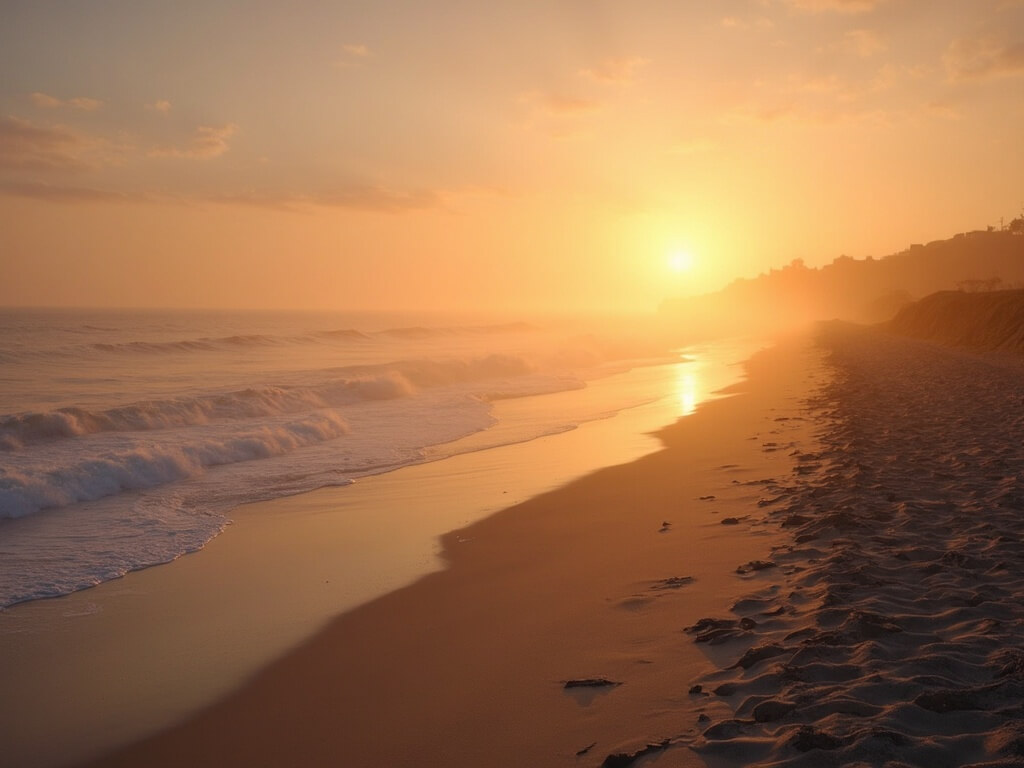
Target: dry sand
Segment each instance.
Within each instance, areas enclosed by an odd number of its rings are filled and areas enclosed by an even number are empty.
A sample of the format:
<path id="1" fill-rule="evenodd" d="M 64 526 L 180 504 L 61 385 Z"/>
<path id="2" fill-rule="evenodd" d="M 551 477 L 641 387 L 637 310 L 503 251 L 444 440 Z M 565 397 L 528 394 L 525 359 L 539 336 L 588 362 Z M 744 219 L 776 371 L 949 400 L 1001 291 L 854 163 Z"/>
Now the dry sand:
<path id="1" fill-rule="evenodd" d="M 779 569 L 738 573 L 736 567 L 762 558 L 789 534 L 763 522 L 776 490 L 791 487 L 800 456 L 814 449 L 805 397 L 818 380 L 817 353 L 805 341 L 785 344 L 749 362 L 750 379 L 736 396 L 710 403 L 663 432 L 666 449 L 629 464 L 612 467 L 525 502 L 444 537 L 449 568 L 345 614 L 304 645 L 264 670 L 236 693 L 175 728 L 94 763 L 103 766 L 414 766 L 596 766 L 615 755 L 637 753 L 656 741 L 658 766 L 704 765 L 707 761 L 688 746 L 701 737 L 698 709 L 729 717 L 728 700 L 710 703 L 688 692 L 697 678 L 709 676 L 735 652 L 731 647 L 695 643 L 682 630 L 754 589 L 768 589 Z M 566 688 L 572 680 L 597 684 Z"/>
<path id="2" fill-rule="evenodd" d="M 833 325 L 822 336 L 834 377 L 818 398 L 817 417 L 823 427 L 821 452 L 806 458 L 799 480 L 786 489 L 771 517 L 792 531 L 792 543 L 776 549 L 771 560 L 779 566 L 771 587 L 753 594 L 722 621 L 708 619 L 690 629 L 696 639 L 731 649 L 730 663 L 701 681 L 706 703 L 728 702 L 734 715 L 710 720 L 694 747 L 712 765 L 777 766 L 1004 767 L 1024 765 L 1024 543 L 1021 526 L 1024 509 L 1024 377 L 1019 363 L 983 358 L 874 331 Z M 740 616 L 757 622 L 747 630 L 735 625 Z"/>

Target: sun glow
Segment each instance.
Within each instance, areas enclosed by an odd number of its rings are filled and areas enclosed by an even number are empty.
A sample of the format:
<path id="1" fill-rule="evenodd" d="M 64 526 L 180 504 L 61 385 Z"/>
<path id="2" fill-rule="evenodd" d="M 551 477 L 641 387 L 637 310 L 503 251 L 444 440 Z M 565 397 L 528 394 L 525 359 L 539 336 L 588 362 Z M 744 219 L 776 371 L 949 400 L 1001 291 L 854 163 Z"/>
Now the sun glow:
<path id="1" fill-rule="evenodd" d="M 672 252 L 668 258 L 668 265 L 671 271 L 680 274 L 690 271 L 694 265 L 694 256 L 688 251 L 678 250 Z"/>

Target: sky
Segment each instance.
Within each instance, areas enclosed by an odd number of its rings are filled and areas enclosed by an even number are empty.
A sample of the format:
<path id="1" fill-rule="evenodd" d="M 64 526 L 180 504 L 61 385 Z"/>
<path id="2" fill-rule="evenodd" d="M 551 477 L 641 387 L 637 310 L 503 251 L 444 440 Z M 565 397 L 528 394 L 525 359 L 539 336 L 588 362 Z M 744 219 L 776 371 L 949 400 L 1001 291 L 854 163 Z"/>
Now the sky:
<path id="1" fill-rule="evenodd" d="M 2 0 L 0 21 L 0 305 L 533 311 L 574 310 L 652 311 L 664 298 L 708 292 L 799 258 L 814 267 L 842 255 L 880 257 L 908 246 L 1011 220 L 1024 208 L 1024 0 L 492 0 L 293 0 Z"/>

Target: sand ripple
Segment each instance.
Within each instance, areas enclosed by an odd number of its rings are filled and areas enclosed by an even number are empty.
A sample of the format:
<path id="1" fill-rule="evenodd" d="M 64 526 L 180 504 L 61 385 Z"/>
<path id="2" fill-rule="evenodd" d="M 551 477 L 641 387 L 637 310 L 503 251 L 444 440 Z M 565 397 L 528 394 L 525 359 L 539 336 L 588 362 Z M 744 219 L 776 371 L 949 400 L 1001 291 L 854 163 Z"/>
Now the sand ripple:
<path id="1" fill-rule="evenodd" d="M 771 553 L 772 570 L 741 565 L 760 590 L 733 606 L 731 617 L 705 619 L 688 629 L 695 641 L 716 644 L 715 655 L 734 649 L 733 660 L 691 688 L 702 712 L 698 737 L 684 740 L 712 765 L 944 767 L 1024 766 L 1024 369 L 1013 364 L 984 359 L 877 332 L 835 325 L 821 333 L 834 375 L 812 405 L 821 425 L 820 453 L 800 463 L 790 485 L 771 490 L 782 497 L 766 508 L 767 520 L 792 529 L 792 543 Z M 721 719 L 723 702 L 733 714 Z"/>

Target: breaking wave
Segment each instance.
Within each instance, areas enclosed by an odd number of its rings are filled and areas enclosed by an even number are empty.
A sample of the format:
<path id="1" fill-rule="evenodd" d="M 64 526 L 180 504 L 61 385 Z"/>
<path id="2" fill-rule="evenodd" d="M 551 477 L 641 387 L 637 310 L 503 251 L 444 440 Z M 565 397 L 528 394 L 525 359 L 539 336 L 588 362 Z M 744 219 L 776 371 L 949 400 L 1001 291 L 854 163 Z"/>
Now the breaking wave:
<path id="1" fill-rule="evenodd" d="M 264 386 L 192 397 L 148 401 L 102 410 L 68 407 L 42 412 L 29 412 L 0 418 L 0 451 L 15 451 L 32 444 L 104 432 L 130 432 L 209 424 L 218 421 L 272 416 L 346 405 L 363 401 L 388 400 L 413 396 L 416 390 L 492 378 L 510 378 L 532 373 L 532 368 L 523 358 L 503 355 L 490 355 L 470 360 L 408 361 L 389 365 L 342 369 L 347 375 L 312 386 Z"/>
<path id="2" fill-rule="evenodd" d="M 0 467 L 0 517 L 18 518 L 46 509 L 97 499 L 127 491 L 144 489 L 197 476 L 210 467 L 282 455 L 301 447 L 341 437 L 349 431 L 346 423 L 336 412 L 324 411 L 284 424 L 256 427 L 220 436 L 210 435 L 181 444 L 151 443 L 104 451 L 53 466 L 44 472 L 23 470 L 16 467 Z"/>
<path id="3" fill-rule="evenodd" d="M 17 450 L 31 444 L 104 432 L 132 432 L 209 424 L 218 421 L 274 416 L 342 405 L 360 401 L 393 399 L 412 395 L 416 388 L 401 375 L 392 373 L 373 378 L 336 380 L 317 387 L 256 387 L 227 393 L 163 400 L 149 401 L 97 411 L 76 407 L 68 407 L 46 412 L 33 412 L 9 416 L 0 420 L 0 450 Z"/>

